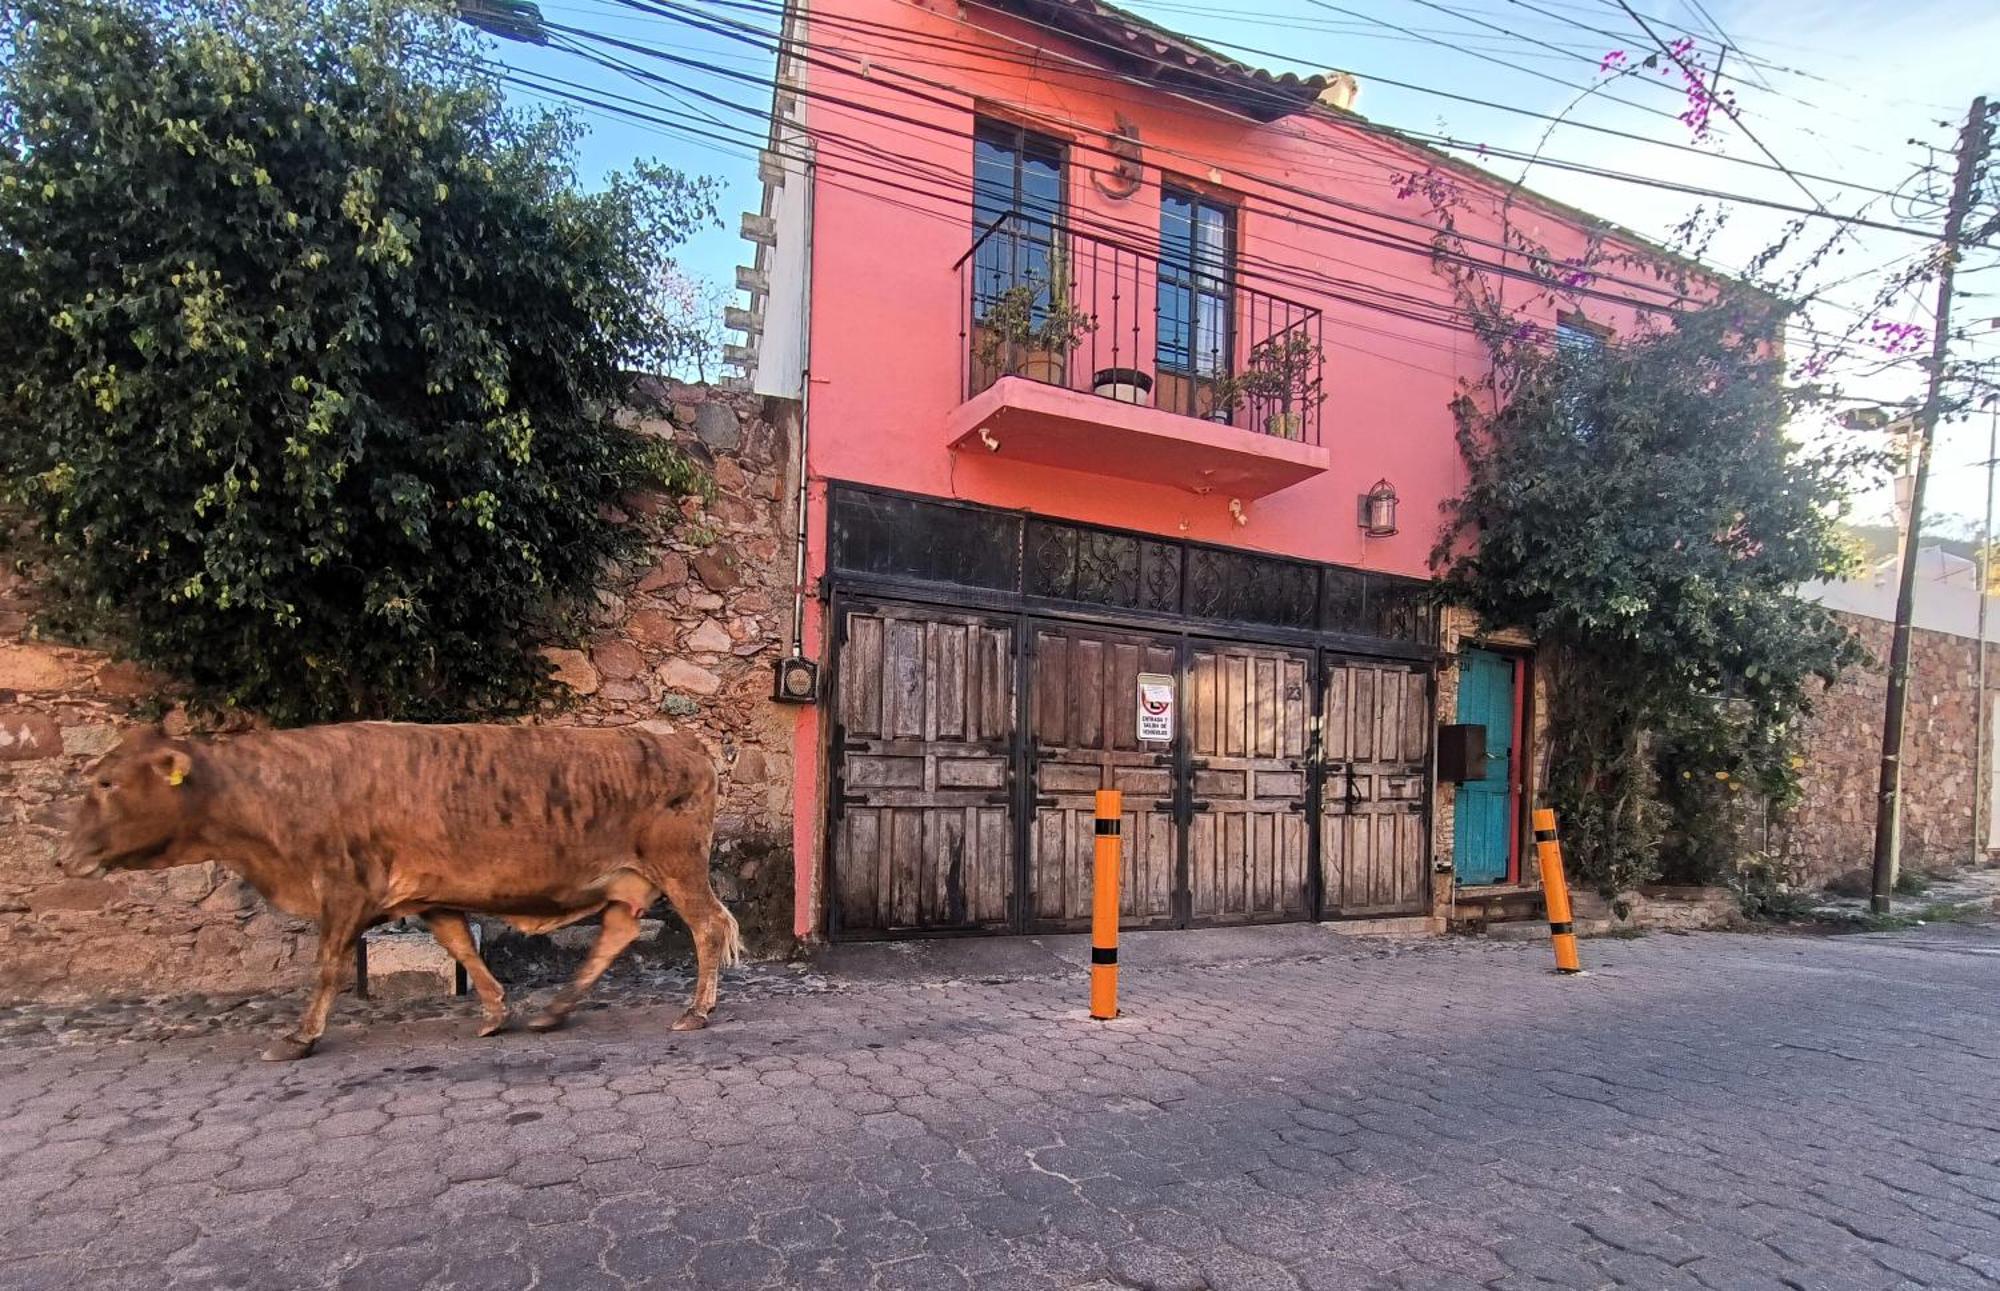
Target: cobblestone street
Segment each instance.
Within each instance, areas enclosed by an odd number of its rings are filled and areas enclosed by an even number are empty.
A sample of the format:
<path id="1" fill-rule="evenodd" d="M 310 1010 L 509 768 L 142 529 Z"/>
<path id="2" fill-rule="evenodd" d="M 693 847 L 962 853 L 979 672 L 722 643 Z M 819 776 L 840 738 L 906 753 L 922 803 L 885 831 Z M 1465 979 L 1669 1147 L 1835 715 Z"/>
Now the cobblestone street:
<path id="1" fill-rule="evenodd" d="M 290 1067 L 257 1063 L 269 1011 L 243 1008 L 180 1030 L 135 1015 L 86 1034 L 0 1013 L 0 1287 L 62 1287 L 1212 1287 L 2000 1287 L 2000 929 L 1936 926 L 1860 937 L 1668 935 L 1584 944 L 1588 977 L 1554 978 L 1545 946 L 1452 941 L 1382 946 L 1304 928 L 1127 940 L 1123 1020 L 1089 1024 L 1075 944 L 868 950 L 822 974 L 763 967 L 731 980 L 710 1031 L 669 1034 L 681 1000 L 653 985 L 617 986 L 562 1034 L 475 1040 L 470 1001 L 425 1018 L 344 1000 L 318 1056 Z"/>

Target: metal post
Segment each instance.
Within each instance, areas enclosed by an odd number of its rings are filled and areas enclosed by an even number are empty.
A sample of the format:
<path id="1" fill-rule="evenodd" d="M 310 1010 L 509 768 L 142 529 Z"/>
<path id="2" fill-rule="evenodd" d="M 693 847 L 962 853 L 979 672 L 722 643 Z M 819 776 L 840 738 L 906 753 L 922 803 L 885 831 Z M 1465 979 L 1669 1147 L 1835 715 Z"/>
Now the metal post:
<path id="1" fill-rule="evenodd" d="M 1100 1021 L 1117 1017 L 1117 961 L 1122 815 L 1122 793 L 1116 789 L 1100 789 L 1095 794 L 1095 839 L 1093 884 L 1090 1016 Z"/>
<path id="2" fill-rule="evenodd" d="M 1989 725 L 1987 711 L 1987 599 L 1991 578 L 1991 555 L 1996 463 L 2000 461 L 2000 401 L 1989 395 L 1988 402 L 1993 405 L 1989 437 L 1989 452 L 1986 461 L 1987 486 L 1978 565 L 1977 643 L 1973 794 L 1973 828 L 1968 861 L 1977 866 L 1985 853 L 1986 805 L 1989 795 L 1985 747 Z"/>
<path id="3" fill-rule="evenodd" d="M 1934 327 L 1926 396 L 1917 418 L 1918 442 L 1888 670 L 1878 789 L 1878 807 L 1871 875 L 1871 910 L 1878 915 L 1890 912 L 1900 847 L 1902 750 L 1907 701 L 1914 596 L 1924 497 L 1949 348 L 1954 277 L 1974 176 L 1985 154 L 1989 129 L 1985 98 L 1975 98 L 1958 147 L 1958 168 L 1940 252 Z"/>
<path id="4" fill-rule="evenodd" d="M 1545 902 L 1558 973 L 1576 974 L 1581 972 L 1573 925 L 1573 919 L 1557 831 L 1556 816 L 1551 808 L 1538 808 L 1533 813 L 1532 820 Z"/>

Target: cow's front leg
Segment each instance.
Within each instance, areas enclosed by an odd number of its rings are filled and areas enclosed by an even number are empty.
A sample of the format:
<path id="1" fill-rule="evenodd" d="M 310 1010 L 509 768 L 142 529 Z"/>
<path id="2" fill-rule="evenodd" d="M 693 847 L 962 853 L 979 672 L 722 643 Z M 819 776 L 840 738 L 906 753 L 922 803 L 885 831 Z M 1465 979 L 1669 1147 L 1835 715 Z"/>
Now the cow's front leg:
<path id="1" fill-rule="evenodd" d="M 363 930 L 363 923 L 358 917 L 322 918 L 317 954 L 318 979 L 313 993 L 295 1030 L 279 1039 L 262 1052 L 261 1059 L 268 1061 L 290 1061 L 304 1058 L 312 1052 L 324 1030 L 333 1000 L 342 983 L 346 968 L 352 957 L 354 943 Z"/>
<path id="2" fill-rule="evenodd" d="M 602 975 L 616 958 L 639 934 L 638 916 L 622 902 L 614 902 L 602 911 L 600 932 L 591 952 L 570 983 L 559 990 L 540 1014 L 528 1023 L 532 1030 L 545 1031 L 560 1027 L 581 998 Z"/>
<path id="3" fill-rule="evenodd" d="M 478 1032 L 481 1037 L 495 1035 L 508 1027 L 510 1020 L 503 987 L 483 962 L 464 916 L 459 911 L 429 910 L 422 915 L 437 942 L 462 966 L 482 1002 L 484 1021 Z"/>

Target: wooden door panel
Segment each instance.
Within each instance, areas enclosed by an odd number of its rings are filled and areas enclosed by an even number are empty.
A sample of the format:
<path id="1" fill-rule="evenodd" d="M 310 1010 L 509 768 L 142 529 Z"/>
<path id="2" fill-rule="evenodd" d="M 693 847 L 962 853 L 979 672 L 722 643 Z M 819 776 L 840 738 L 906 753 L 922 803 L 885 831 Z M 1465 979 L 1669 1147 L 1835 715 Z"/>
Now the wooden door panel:
<path id="1" fill-rule="evenodd" d="M 1198 807 L 1188 826 L 1188 901 L 1191 922 L 1217 924 L 1305 919 L 1310 913 L 1308 826 L 1305 810 L 1310 660 L 1278 649 L 1232 645 L 1199 647 L 1192 653 L 1187 688 L 1193 700 L 1186 723 L 1193 769 L 1191 794 Z"/>
<path id="2" fill-rule="evenodd" d="M 1163 926 L 1172 920 L 1178 840 L 1170 810 L 1162 805 L 1172 798 L 1173 781 L 1167 742 L 1140 743 L 1136 734 L 1137 675 L 1142 672 L 1174 673 L 1178 648 L 1171 641 L 1075 625 L 1047 623 L 1034 626 L 1029 680 L 1035 808 L 1029 855 L 1030 917 L 1036 926 L 1056 930 L 1089 926 L 1095 831 L 1095 791 L 1117 787 L 1124 796 L 1125 816 L 1122 833 L 1121 922 L 1131 926 Z"/>
<path id="3" fill-rule="evenodd" d="M 1323 668 L 1321 832 L 1320 840 L 1324 911 L 1329 915 L 1420 913 L 1428 903 L 1428 765 L 1431 724 L 1428 675 L 1411 664 L 1329 658 Z"/>
<path id="4" fill-rule="evenodd" d="M 843 606 L 836 709 L 840 724 L 835 752 L 836 800 L 830 867 L 837 929 L 844 934 L 1010 927 L 1013 921 L 1016 854 L 1008 789 L 1015 754 L 1014 629 L 1010 623 L 911 605 Z"/>
<path id="5" fill-rule="evenodd" d="M 1454 866 L 1459 882 L 1470 886 L 1504 882 L 1513 868 L 1515 833 L 1518 824 L 1513 753 L 1516 663 L 1503 655 L 1469 648 L 1460 655 L 1457 721 L 1485 726 L 1487 759 L 1484 778 L 1465 781 L 1454 792 Z"/>

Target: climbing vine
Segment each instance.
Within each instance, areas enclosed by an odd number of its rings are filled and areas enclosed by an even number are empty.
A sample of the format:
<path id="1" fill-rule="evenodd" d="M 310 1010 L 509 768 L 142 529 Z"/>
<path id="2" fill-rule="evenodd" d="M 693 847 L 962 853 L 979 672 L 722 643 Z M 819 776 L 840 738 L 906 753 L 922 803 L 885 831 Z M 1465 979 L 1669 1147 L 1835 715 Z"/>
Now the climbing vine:
<path id="1" fill-rule="evenodd" d="M 1837 527 L 1849 485 L 1875 466 L 1874 450 L 1849 444 L 1805 445 L 1786 433 L 1794 412 L 1815 392 L 1785 384 L 1782 335 L 1788 310 L 1773 294 L 1741 284 L 1704 280 L 1674 257 L 1614 249 L 1597 238 L 1580 255 L 1558 256 L 1511 229 L 1504 235 L 1530 281 L 1495 282 L 1457 233 L 1466 202 L 1454 189 L 1438 205 L 1437 263 L 1493 362 L 1485 378 L 1466 384 L 1452 406 L 1469 482 L 1451 503 L 1433 558 L 1445 594 L 1491 628 L 1521 628 L 1534 638 L 1548 687 L 1550 747 L 1541 790 L 1562 819 L 1567 853 L 1588 880 L 1617 891 L 1659 876 L 1699 882 L 1733 858 L 1742 803 L 1756 795 L 1781 804 L 1796 795 L 1795 735 L 1817 689 L 1861 655 L 1827 610 L 1799 596 L 1802 583 L 1842 576 L 1852 556 Z M 1628 280 L 1650 272 L 1678 304 L 1632 319 L 1622 333 L 1593 340 L 1586 331 L 1558 336 L 1541 320 L 1588 303 L 1590 289 L 1613 273 Z"/>

